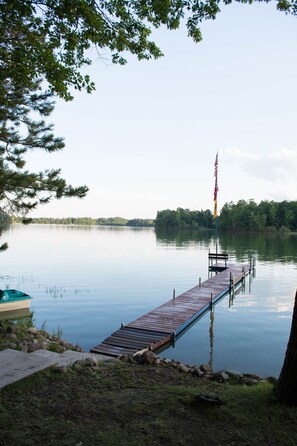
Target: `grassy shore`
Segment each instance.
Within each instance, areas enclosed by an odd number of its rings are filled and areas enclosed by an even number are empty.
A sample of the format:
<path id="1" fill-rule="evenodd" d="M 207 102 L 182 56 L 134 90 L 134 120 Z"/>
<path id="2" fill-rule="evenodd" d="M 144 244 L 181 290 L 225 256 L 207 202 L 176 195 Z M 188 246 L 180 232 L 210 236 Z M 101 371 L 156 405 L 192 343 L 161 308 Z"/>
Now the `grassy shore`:
<path id="1" fill-rule="evenodd" d="M 76 366 L 60 370 L 48 369 L 2 389 L 0 393 L 0 446 L 47 445 L 69 446 L 116 445 L 120 446 L 165 445 L 230 445 L 260 445 L 281 446 L 297 444 L 297 409 L 276 404 L 273 397 L 273 386 L 267 380 L 251 386 L 240 384 L 235 378 L 222 383 L 209 379 L 199 378 L 187 373 L 183 373 L 168 365 L 156 366 L 116 361 L 110 363 L 100 363 L 94 366 Z M 200 393 L 218 397 L 223 404 L 212 404 L 196 399 Z"/>

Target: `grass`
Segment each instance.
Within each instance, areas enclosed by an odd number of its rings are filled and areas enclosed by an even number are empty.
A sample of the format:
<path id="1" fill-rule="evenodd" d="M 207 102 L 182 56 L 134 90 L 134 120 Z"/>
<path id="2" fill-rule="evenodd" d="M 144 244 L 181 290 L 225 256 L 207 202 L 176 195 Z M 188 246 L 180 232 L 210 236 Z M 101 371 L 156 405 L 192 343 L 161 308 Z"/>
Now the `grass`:
<path id="1" fill-rule="evenodd" d="M 58 326 L 56 330 L 53 331 L 52 335 L 58 339 L 61 339 L 62 337 L 63 332 L 62 328 Z"/>
<path id="2" fill-rule="evenodd" d="M 222 384 L 212 381 L 199 379 L 188 374 L 181 373 L 170 367 L 159 367 L 115 362 L 111 364 L 103 363 L 94 368 L 86 367 L 78 371 L 71 369 L 65 374 L 59 374 L 53 370 L 44 371 L 4 388 L 0 393 L 0 446 L 32 446 L 37 444 L 67 446 L 116 445 L 120 446 L 169 445 L 211 445 L 292 446 L 297 444 L 297 409 L 276 404 L 273 397 L 272 385 L 266 382 L 251 386 L 240 385 L 235 382 Z M 212 406 L 197 402 L 195 396 L 200 393 L 218 396 L 225 403 L 220 406 Z"/>

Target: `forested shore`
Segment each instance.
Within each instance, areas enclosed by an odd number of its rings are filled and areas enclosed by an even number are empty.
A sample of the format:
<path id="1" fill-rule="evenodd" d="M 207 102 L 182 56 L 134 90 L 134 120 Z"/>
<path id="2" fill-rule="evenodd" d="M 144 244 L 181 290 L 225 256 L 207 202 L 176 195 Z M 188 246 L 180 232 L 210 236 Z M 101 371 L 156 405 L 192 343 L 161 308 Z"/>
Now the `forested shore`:
<path id="1" fill-rule="evenodd" d="M 219 226 L 221 231 L 247 231 L 252 232 L 297 231 L 297 201 L 284 201 L 280 202 L 270 201 L 261 201 L 258 205 L 252 200 L 247 201 L 243 200 L 239 200 L 236 204 L 232 202 L 224 204 L 219 215 Z M 156 229 L 215 229 L 216 223 L 213 215 L 210 210 L 192 211 L 189 209 L 178 208 L 177 210 L 166 210 L 158 211 L 155 223 Z"/>
<path id="2" fill-rule="evenodd" d="M 81 217 L 54 218 L 43 217 L 45 218 L 35 218 L 31 219 L 30 223 L 37 224 L 45 224 L 68 225 L 86 225 L 93 226 L 97 225 L 101 226 L 105 225 L 114 226 L 121 226 L 144 227 L 150 227 L 154 226 L 154 219 L 143 219 L 137 218 L 131 219 L 127 219 L 120 217 L 99 218 Z M 21 219 L 15 219 L 14 222 L 21 222 Z"/>
<path id="3" fill-rule="evenodd" d="M 219 225 L 220 231 L 249 232 L 275 232 L 277 231 L 286 232 L 290 231 L 297 232 L 297 201 L 284 201 L 280 202 L 270 201 L 262 201 L 258 204 L 253 200 L 240 200 L 236 203 L 231 202 L 224 204 L 219 215 Z M 216 226 L 216 222 L 212 213 L 210 210 L 194 210 L 178 208 L 174 210 L 169 209 L 158 211 L 155 219 L 143 219 L 139 218 L 127 219 L 120 217 L 97 218 L 83 217 L 51 218 L 46 217 L 40 218 L 34 218 L 29 221 L 34 224 L 86 225 L 93 226 L 119 226 L 142 227 L 154 227 L 161 230 L 180 230 L 184 229 L 199 230 L 214 230 Z M 8 221 L 9 217 L 4 212 L 2 218 Z M 13 218 L 12 222 L 21 222 L 20 218 Z"/>

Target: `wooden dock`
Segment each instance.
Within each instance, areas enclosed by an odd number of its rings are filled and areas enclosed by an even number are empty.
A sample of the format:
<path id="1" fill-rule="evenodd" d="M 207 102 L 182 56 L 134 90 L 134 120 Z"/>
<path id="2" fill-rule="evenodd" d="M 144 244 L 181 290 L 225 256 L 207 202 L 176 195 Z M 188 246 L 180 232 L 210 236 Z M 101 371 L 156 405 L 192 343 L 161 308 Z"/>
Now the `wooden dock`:
<path id="1" fill-rule="evenodd" d="M 217 268 L 218 273 L 207 280 L 184 293 L 178 296 L 173 298 L 157 308 L 142 316 L 119 329 L 101 343 L 90 350 L 92 352 L 117 357 L 124 354 L 131 355 L 141 350 L 145 349 L 156 350 L 162 346 L 173 341 L 175 337 L 188 327 L 193 321 L 206 311 L 222 297 L 227 293 L 233 290 L 242 283 L 253 268 L 251 264 L 240 264 L 225 266 L 217 264 Z"/>

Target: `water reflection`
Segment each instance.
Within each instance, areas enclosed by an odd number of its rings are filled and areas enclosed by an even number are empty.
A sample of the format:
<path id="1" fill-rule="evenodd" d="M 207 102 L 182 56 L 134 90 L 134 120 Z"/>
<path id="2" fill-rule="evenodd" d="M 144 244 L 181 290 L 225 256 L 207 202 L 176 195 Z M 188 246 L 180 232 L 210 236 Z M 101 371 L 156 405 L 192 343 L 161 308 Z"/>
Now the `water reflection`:
<path id="1" fill-rule="evenodd" d="M 244 258 L 248 253 L 252 256 L 257 255 L 258 260 L 263 261 L 275 261 L 295 263 L 297 262 L 297 234 L 293 233 L 285 233 L 245 234 L 221 233 L 219 238 L 221 249 L 227 251 L 233 255 L 239 260 Z"/>
<path id="2" fill-rule="evenodd" d="M 282 263 L 297 263 L 297 233 L 237 233 L 221 232 L 219 235 L 219 251 L 227 253 L 241 262 L 253 257 L 255 257 L 260 261 L 278 261 Z M 213 249 L 215 242 L 215 235 L 214 231 L 174 231 L 156 230 L 156 237 L 157 243 L 161 246 L 187 247 L 192 246 L 198 246 Z"/>
<path id="3" fill-rule="evenodd" d="M 53 287 L 46 287 L 45 290 L 46 294 L 48 294 L 54 299 L 61 298 L 65 295 L 66 291 L 67 290 L 63 287 L 51 286 Z"/>
<path id="4" fill-rule="evenodd" d="M 186 247 L 192 245 L 196 245 L 206 247 L 208 247 L 211 242 L 214 242 L 215 238 L 215 234 L 214 231 L 203 230 L 199 231 L 194 231 L 186 230 L 180 231 L 156 229 L 155 233 L 157 242 L 160 245 L 173 245 L 177 247 Z"/>
<path id="5" fill-rule="evenodd" d="M 213 363 L 214 345 L 214 319 L 215 315 L 214 306 L 211 306 L 210 309 L 209 313 L 210 317 L 209 336 L 210 342 L 210 353 L 209 366 L 212 372 L 213 370 Z"/>

